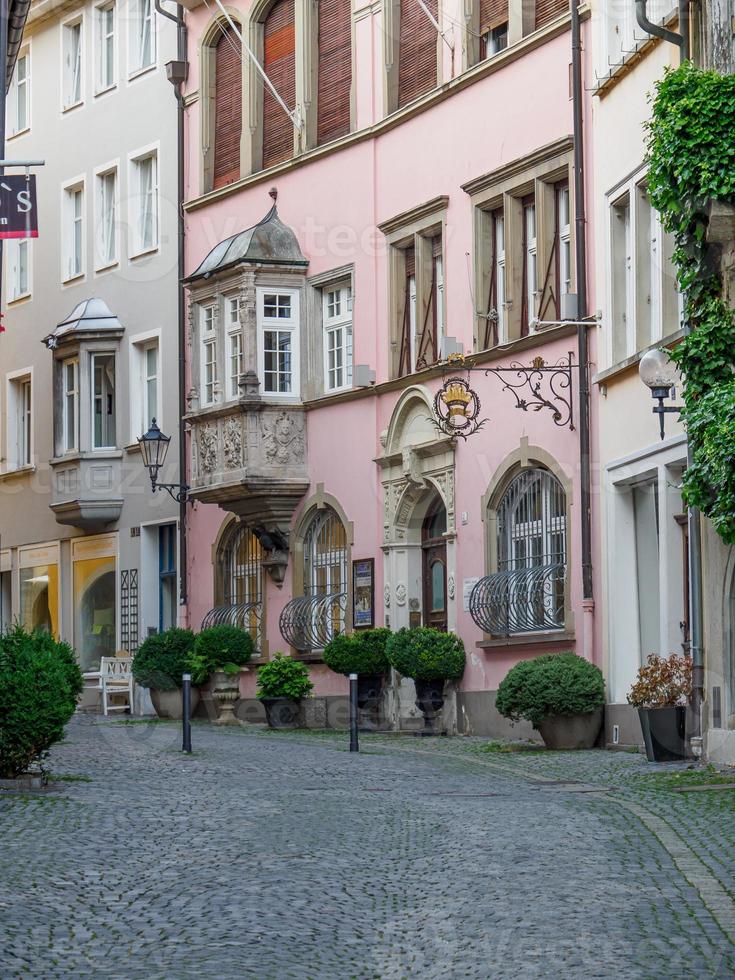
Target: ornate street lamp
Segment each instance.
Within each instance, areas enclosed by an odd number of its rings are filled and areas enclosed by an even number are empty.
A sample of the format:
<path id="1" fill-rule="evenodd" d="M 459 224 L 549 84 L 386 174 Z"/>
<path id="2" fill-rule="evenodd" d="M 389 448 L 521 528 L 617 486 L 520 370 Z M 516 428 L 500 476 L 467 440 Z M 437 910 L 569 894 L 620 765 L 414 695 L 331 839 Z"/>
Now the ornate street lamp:
<path id="1" fill-rule="evenodd" d="M 677 380 L 677 369 L 666 351 L 658 349 L 651 349 L 641 359 L 639 367 L 639 375 L 644 384 L 650 389 L 652 397 L 659 403 L 653 406 L 652 412 L 659 415 L 660 429 L 660 436 L 663 441 L 665 434 L 665 413 L 679 413 L 682 409 L 674 405 L 664 406 L 664 401 L 670 397 L 675 397 L 675 384 Z"/>
<path id="2" fill-rule="evenodd" d="M 176 502 L 181 503 L 186 497 L 189 486 L 182 484 L 166 484 L 158 482 L 158 474 L 165 461 L 171 439 L 161 431 L 155 418 L 153 418 L 149 430 L 137 440 L 140 447 L 144 465 L 148 469 L 153 493 L 160 489 L 165 489 Z"/>

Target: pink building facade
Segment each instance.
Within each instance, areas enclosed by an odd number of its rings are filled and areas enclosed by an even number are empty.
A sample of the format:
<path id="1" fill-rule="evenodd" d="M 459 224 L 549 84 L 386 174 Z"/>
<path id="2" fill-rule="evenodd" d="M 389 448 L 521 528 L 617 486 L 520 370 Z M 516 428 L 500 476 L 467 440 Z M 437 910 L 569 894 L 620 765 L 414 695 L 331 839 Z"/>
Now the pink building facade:
<path id="1" fill-rule="evenodd" d="M 447 696 L 445 718 L 449 729 L 491 735 L 509 730 L 494 710 L 494 692 L 507 670 L 520 659 L 568 649 L 601 660 L 595 609 L 597 518 L 595 493 L 591 494 L 590 552 L 585 555 L 582 487 L 579 336 L 565 294 L 577 294 L 571 28 L 567 5 L 506 3 L 428 7 L 440 30 L 416 0 L 360 6 L 280 0 L 275 4 L 196 6 L 187 13 L 190 69 L 186 89 L 187 428 L 192 505 L 188 507 L 188 624 L 239 621 L 253 630 L 261 663 L 280 650 L 309 661 L 314 686 L 314 724 L 328 723 L 347 682 L 324 666 L 320 649 L 333 632 L 368 626 L 432 625 L 458 633 L 468 653 L 465 676 Z M 466 380 L 479 399 L 479 430 L 466 439 L 450 437 L 436 425 L 435 396 L 451 376 Z M 386 719 L 397 728 L 418 723 L 413 682 L 394 678 L 385 692 Z M 291 113 L 289 117 L 263 82 L 239 38 L 246 40 Z M 243 710 L 254 716 L 255 669 L 242 680 Z M 548 369 L 531 376 L 504 370 L 534 363 Z M 589 363 L 595 360 L 594 330 L 587 330 Z"/>

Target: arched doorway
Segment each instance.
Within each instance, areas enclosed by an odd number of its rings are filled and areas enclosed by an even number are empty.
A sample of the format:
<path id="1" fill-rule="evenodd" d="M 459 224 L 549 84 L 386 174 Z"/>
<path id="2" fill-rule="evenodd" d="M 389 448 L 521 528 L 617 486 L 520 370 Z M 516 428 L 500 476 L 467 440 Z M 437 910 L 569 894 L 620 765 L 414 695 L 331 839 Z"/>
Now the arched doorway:
<path id="1" fill-rule="evenodd" d="M 446 631 L 447 627 L 447 547 L 446 542 L 447 520 L 446 509 L 441 499 L 437 495 L 432 501 L 423 522 L 421 532 L 423 603 L 423 625 Z"/>

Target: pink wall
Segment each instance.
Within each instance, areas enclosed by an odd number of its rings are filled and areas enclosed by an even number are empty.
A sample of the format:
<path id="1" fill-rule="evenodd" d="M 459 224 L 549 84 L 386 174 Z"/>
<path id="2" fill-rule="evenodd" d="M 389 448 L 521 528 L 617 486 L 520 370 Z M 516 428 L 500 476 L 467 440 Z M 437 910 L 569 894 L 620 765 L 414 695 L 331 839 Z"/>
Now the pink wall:
<path id="1" fill-rule="evenodd" d="M 312 275 L 354 262 L 354 360 L 376 368 L 379 382 L 388 377 L 389 345 L 386 250 L 377 223 L 440 195 L 448 195 L 445 262 L 446 331 L 472 350 L 473 304 L 469 282 L 469 262 L 473 249 L 472 208 L 460 185 L 572 132 L 572 105 L 569 95 L 570 36 L 567 32 L 392 129 L 278 174 L 272 174 L 187 214 L 187 267 L 190 272 L 218 241 L 259 221 L 270 205 L 266 190 L 276 183 L 280 218 L 295 230 Z M 518 447 L 522 437 L 554 456 L 574 486 L 569 533 L 569 558 L 578 651 L 582 651 L 583 616 L 581 593 L 579 470 L 578 433 L 554 426 L 550 413 L 522 413 L 496 379 L 475 371 L 472 378 L 489 421 L 482 432 L 456 448 L 456 474 L 458 629 L 466 644 L 469 662 L 462 685 L 466 690 L 493 689 L 515 660 L 538 653 L 538 648 L 486 652 L 475 647 L 481 633 L 461 606 L 461 580 L 485 574 L 481 499 L 500 462 Z M 381 623 L 383 578 L 381 474 L 373 459 L 381 453 L 380 432 L 387 427 L 400 391 L 320 408 L 308 413 L 309 498 L 319 484 L 338 500 L 354 526 L 353 558 L 375 557 L 377 625 Z M 215 506 L 196 504 L 190 512 L 190 620 L 195 629 L 213 602 L 212 544 L 226 515 Z M 358 74 L 355 95 L 357 119 L 363 127 L 376 120 L 383 105 L 379 15 L 357 21 L 356 37 Z M 190 199 L 197 196 L 199 184 L 199 105 L 195 102 L 188 110 L 187 181 Z M 272 651 L 284 647 L 278 629 L 278 614 L 290 597 L 290 566 L 282 589 L 267 581 L 267 628 Z M 194 93 L 198 84 L 197 39 L 209 15 L 200 7 L 189 17 L 191 70 L 187 90 Z M 540 335 L 538 347 L 519 356 L 526 363 L 538 352 L 550 363 L 576 348 L 575 337 L 551 342 Z M 315 671 L 319 693 L 344 692 L 343 680 L 322 669 Z M 594 510 L 595 569 L 598 563 L 598 516 Z M 595 647 L 587 651 L 597 658 L 600 640 L 595 627 Z M 461 511 L 469 513 L 468 525 L 460 525 Z M 594 362 L 595 338 L 590 330 L 591 358 Z M 587 145 L 587 167 L 591 170 L 591 143 Z"/>

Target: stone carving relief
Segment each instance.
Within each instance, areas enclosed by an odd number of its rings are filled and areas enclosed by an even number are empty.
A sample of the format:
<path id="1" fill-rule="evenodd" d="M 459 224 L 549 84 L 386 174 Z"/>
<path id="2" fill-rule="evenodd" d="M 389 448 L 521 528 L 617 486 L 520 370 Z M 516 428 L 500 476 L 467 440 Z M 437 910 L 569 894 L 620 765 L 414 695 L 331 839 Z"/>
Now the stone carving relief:
<path id="1" fill-rule="evenodd" d="M 453 600 L 455 596 L 455 582 L 454 577 L 450 575 L 448 579 L 448 597 Z"/>
<path id="2" fill-rule="evenodd" d="M 205 425 L 200 429 L 198 441 L 199 453 L 199 463 L 201 471 L 206 474 L 210 474 L 214 472 L 217 466 L 218 444 L 217 430 L 216 425 Z"/>
<path id="3" fill-rule="evenodd" d="M 386 608 L 390 608 L 391 604 L 391 592 L 390 585 L 386 584 L 384 588 L 384 601 Z"/>
<path id="4" fill-rule="evenodd" d="M 400 583 L 396 586 L 396 590 L 395 592 L 397 604 L 400 606 L 404 606 L 406 602 L 407 592 L 405 584 Z"/>
<path id="5" fill-rule="evenodd" d="M 223 440 L 223 446 L 224 464 L 226 469 L 238 469 L 243 465 L 242 452 L 242 426 L 239 417 L 228 417 L 224 423 Z"/>
<path id="6" fill-rule="evenodd" d="M 299 462 L 303 461 L 305 451 L 304 428 L 304 418 L 299 414 L 283 410 L 274 417 L 266 418 L 263 422 L 262 427 L 263 449 L 266 462 L 271 465 L 283 466 L 290 462 Z"/>

